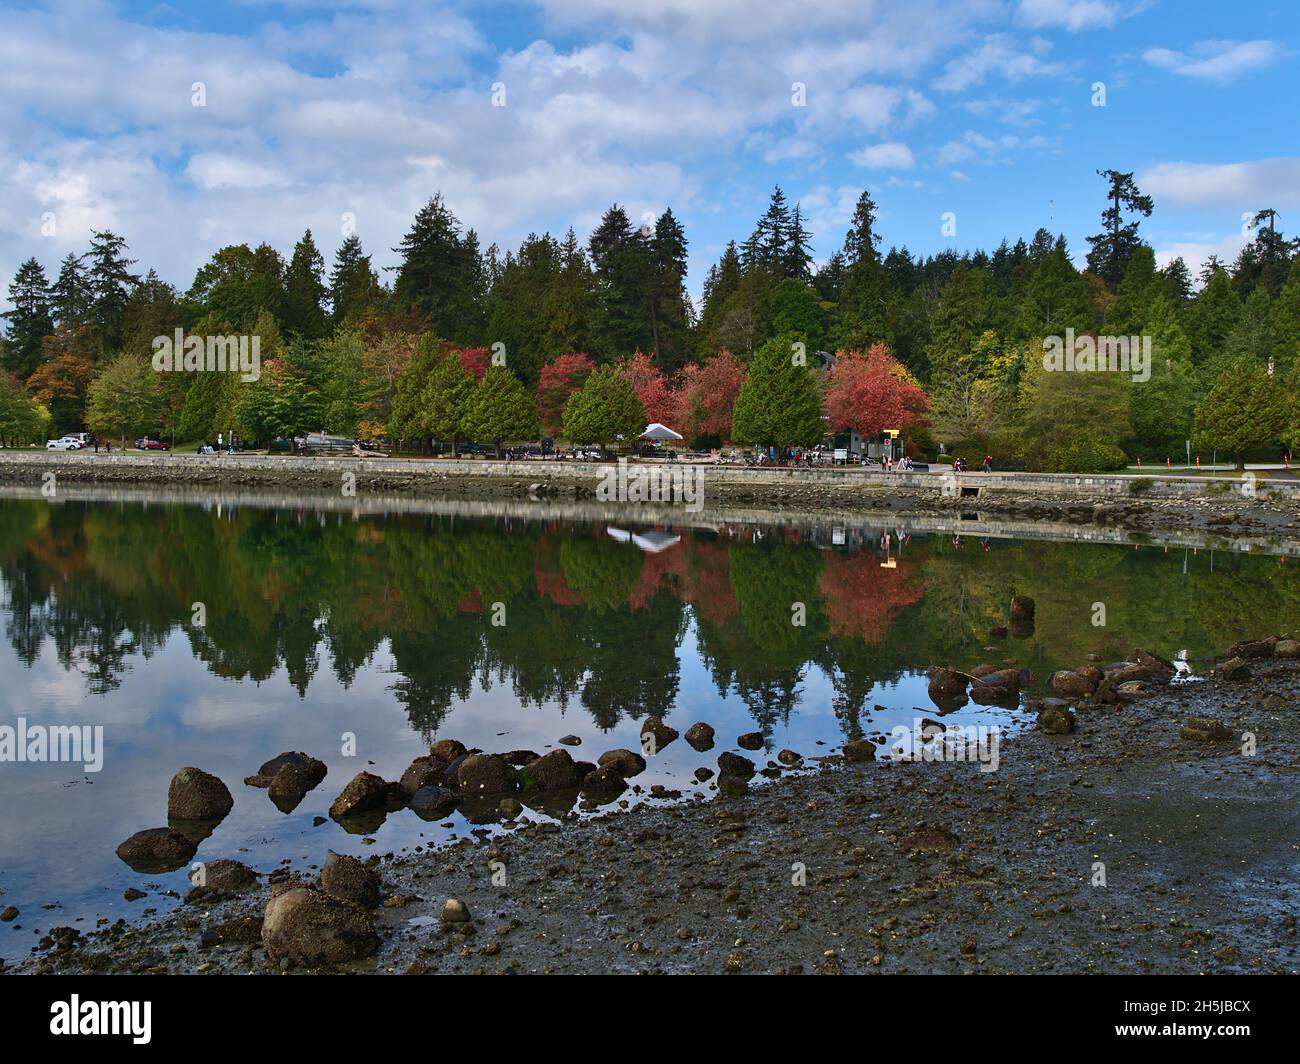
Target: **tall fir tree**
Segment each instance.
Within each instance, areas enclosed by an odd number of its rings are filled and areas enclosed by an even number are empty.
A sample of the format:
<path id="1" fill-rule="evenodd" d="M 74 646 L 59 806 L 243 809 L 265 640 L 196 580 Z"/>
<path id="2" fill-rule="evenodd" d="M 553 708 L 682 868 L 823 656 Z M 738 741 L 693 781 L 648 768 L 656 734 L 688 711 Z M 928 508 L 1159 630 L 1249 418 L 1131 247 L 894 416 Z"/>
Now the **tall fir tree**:
<path id="1" fill-rule="evenodd" d="M 3 368 L 25 382 L 40 362 L 43 341 L 54 329 L 50 288 L 43 266 L 32 256 L 21 265 L 8 289 L 12 309 L 1 315 L 7 322 L 6 334 L 3 344 Z"/>
<path id="2" fill-rule="evenodd" d="M 324 305 L 327 295 L 324 279 L 324 260 L 315 243 L 311 230 L 307 229 L 301 239 L 295 244 L 285 277 L 285 296 L 279 324 L 286 334 L 300 336 L 306 339 L 317 339 L 326 335 L 327 321 Z"/>

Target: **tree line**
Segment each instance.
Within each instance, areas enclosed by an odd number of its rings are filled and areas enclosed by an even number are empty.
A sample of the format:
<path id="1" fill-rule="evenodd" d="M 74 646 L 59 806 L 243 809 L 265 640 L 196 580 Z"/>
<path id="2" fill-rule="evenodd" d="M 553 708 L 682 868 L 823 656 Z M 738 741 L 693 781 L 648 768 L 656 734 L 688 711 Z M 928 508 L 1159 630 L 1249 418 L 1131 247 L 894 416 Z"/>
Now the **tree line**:
<path id="1" fill-rule="evenodd" d="M 150 270 L 140 275 L 120 234 L 96 231 L 85 254 L 64 257 L 53 280 L 34 256 L 18 267 L 0 351 L 0 437 L 11 444 L 81 427 L 123 437 L 147 431 L 184 440 L 213 440 L 222 433 L 262 445 L 318 430 L 420 449 L 434 441 L 524 442 L 545 434 L 591 444 L 636 436 L 648 421 L 662 421 L 700 445 L 812 446 L 830 431 L 901 429 L 913 454 L 994 455 L 1038 469 L 1098 469 L 1183 455 L 1185 446 L 1242 457 L 1293 445 L 1300 437 L 1300 243 L 1284 235 L 1271 208 L 1258 211 L 1250 240 L 1230 265 L 1211 257 L 1195 278 L 1182 258 L 1160 268 L 1139 227 L 1155 206 L 1126 172 L 1102 171 L 1106 204 L 1080 270 L 1063 237 L 1043 229 L 992 250 L 919 256 L 898 245 L 882 253 L 875 200 L 863 191 L 842 244 L 816 267 L 806 218 L 778 186 L 747 239 L 729 242 L 704 279 L 698 307 L 686 292 L 686 231 L 671 209 L 636 221 L 614 204 L 588 238 L 530 234 L 517 249 L 485 248 L 437 194 L 418 212 L 397 248 L 398 265 L 379 271 L 354 232 L 344 236 L 329 267 L 309 229 L 286 257 L 268 244 L 223 246 L 181 292 Z M 154 373 L 149 361 L 153 339 L 180 330 L 189 335 L 256 335 L 263 372 L 255 382 L 230 373 Z M 1054 373 L 1043 364 L 1045 338 L 1078 335 L 1150 337 L 1150 378 L 1139 382 L 1119 373 Z"/>

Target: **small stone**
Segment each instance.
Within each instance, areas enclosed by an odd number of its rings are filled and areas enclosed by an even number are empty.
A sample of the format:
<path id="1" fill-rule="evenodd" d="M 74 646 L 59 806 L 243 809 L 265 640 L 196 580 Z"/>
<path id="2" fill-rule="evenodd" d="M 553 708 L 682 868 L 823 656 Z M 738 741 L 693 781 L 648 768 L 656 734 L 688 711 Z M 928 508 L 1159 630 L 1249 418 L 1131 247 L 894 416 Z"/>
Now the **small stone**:
<path id="1" fill-rule="evenodd" d="M 755 751 L 763 749 L 764 743 L 764 739 L 761 732 L 751 732 L 739 736 L 737 740 L 737 745 L 746 750 Z"/>
<path id="2" fill-rule="evenodd" d="M 703 722 L 697 722 L 687 730 L 684 737 L 689 745 L 698 752 L 706 752 L 713 748 L 715 732 L 712 726 Z"/>
<path id="3" fill-rule="evenodd" d="M 445 902 L 440 915 L 440 920 L 444 924 L 470 923 L 471 917 L 467 905 L 461 900 L 454 898 L 449 898 Z"/>

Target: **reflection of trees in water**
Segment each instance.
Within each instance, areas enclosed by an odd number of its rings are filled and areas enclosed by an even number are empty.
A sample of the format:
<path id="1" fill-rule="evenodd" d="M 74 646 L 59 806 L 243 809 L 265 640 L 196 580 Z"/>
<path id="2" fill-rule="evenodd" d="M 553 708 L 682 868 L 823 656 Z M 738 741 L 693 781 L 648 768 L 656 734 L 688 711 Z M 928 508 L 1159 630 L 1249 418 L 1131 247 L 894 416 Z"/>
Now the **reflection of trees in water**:
<path id="1" fill-rule="evenodd" d="M 680 544 L 650 556 L 594 527 L 393 515 L 361 518 L 310 512 L 66 504 L 22 501 L 0 508 L 0 555 L 6 635 L 19 661 L 31 667 L 48 645 L 62 666 L 81 673 L 91 694 L 113 690 L 136 655 L 151 656 L 174 631 L 184 631 L 194 656 L 220 678 L 261 681 L 281 668 L 304 699 L 322 667 L 347 688 L 386 642 L 393 660 L 393 692 L 419 730 L 433 735 L 453 705 L 471 697 L 476 684 L 506 685 L 523 705 L 580 704 L 600 726 L 672 711 L 680 686 L 677 648 L 693 618 L 699 653 L 720 695 L 736 694 L 766 734 L 797 709 L 808 668 L 822 669 L 833 685 L 833 707 L 846 733 L 857 733 L 873 687 L 935 662 L 966 668 L 1010 656 L 1041 671 L 1074 666 L 1090 651 L 1120 655 L 1136 642 L 1166 655 L 1186 646 L 1194 655 L 1222 650 L 1231 641 L 1269 627 L 1289 627 L 1300 613 L 1300 577 L 1278 558 L 1217 554 L 1212 572 L 1207 555 L 1167 557 L 1157 550 L 1039 542 L 954 545 L 947 537 L 912 540 L 903 552 L 826 550 L 776 530 L 685 533 Z M 1038 602 L 1034 635 L 987 648 L 1016 592 Z M 1094 601 L 1107 604 L 1107 628 L 1091 627 Z M 206 604 L 206 628 L 190 624 L 195 602 Z M 492 625 L 495 603 L 505 604 L 505 625 Z"/>

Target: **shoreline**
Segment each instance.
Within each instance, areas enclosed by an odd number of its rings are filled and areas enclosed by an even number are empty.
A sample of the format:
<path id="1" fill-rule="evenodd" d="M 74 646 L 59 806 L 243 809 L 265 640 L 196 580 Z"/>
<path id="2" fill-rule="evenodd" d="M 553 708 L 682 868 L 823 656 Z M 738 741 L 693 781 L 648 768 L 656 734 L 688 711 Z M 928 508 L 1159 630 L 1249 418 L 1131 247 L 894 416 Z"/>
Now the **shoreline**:
<path id="1" fill-rule="evenodd" d="M 887 473 L 848 469 L 757 468 L 648 462 L 645 468 L 698 476 L 704 490 L 699 505 L 635 502 L 606 502 L 604 513 L 650 513 L 685 521 L 741 510 L 815 514 L 932 516 L 961 519 L 964 515 L 1154 532 L 1181 529 L 1263 540 L 1293 537 L 1300 543 L 1300 478 L 1280 478 L 1123 476 L 995 473 Z M 291 506 L 301 497 L 331 497 L 346 508 L 420 500 L 519 501 L 592 505 L 609 464 L 577 462 L 367 458 L 102 454 L 0 452 L 0 492 L 59 493 L 59 487 L 185 489 L 197 496 L 282 491 Z"/>
<path id="2" fill-rule="evenodd" d="M 1294 712 L 1300 697 L 1300 662 L 1252 658 L 1250 679 L 1227 682 L 1217 673 L 1117 707 L 1077 701 L 1075 731 L 1058 735 L 1031 728 L 1003 741 L 998 770 L 982 774 L 973 762 L 838 762 L 829 746 L 820 765 L 791 771 L 769 761 L 774 779 L 739 796 L 719 795 L 546 821 L 508 822 L 500 834 L 372 857 L 365 863 L 379 876 L 378 953 L 361 961 L 296 969 L 373 973 L 628 972 L 1008 973 L 1300 972 L 1295 838 L 1300 837 L 1300 761 L 1294 747 Z M 295 883 L 262 868 L 262 882 L 243 894 L 195 899 L 153 923 L 122 923 L 77 937 L 51 933 L 46 952 L 8 969 L 16 973 L 91 972 L 227 973 L 295 970 L 269 960 L 259 934 L 267 901 Z M 1181 735 L 1194 715 L 1221 720 L 1233 738 L 1201 741 Z M 439 916 L 448 897 L 465 902 L 470 921 L 444 924 Z M 748 752 L 720 733 L 714 753 L 738 750 L 761 764 L 776 751 Z M 1258 748 L 1246 756 L 1240 737 L 1253 734 Z"/>

